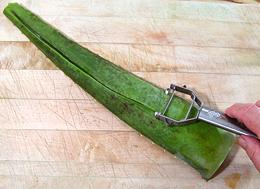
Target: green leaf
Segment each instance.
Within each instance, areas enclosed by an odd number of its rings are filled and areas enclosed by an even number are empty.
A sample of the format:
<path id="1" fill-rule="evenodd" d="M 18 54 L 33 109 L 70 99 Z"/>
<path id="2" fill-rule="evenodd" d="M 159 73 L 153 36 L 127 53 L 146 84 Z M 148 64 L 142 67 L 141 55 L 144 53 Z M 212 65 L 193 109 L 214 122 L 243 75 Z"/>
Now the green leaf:
<path id="1" fill-rule="evenodd" d="M 39 17 L 19 4 L 15 3 L 11 3 L 4 9 L 4 13 L 50 60 L 75 82 L 112 112 L 132 127 L 168 151 L 182 159 L 199 171 L 203 178 L 207 179 L 211 178 L 218 169 L 228 154 L 234 142 L 234 135 L 205 123 L 200 121 L 181 127 L 169 127 L 155 118 L 154 112 L 159 111 L 163 108 L 168 98 L 162 89 L 140 78 L 81 46 L 44 21 Z M 188 102 L 180 98 L 175 98 L 166 115 L 179 119 L 183 117 L 189 106 Z"/>

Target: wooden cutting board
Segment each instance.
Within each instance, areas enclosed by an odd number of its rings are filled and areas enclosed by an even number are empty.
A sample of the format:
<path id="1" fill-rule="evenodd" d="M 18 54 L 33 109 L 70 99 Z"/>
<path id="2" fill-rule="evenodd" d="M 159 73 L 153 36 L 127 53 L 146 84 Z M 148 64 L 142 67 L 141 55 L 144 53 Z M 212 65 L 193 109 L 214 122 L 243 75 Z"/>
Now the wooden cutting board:
<path id="1" fill-rule="evenodd" d="M 184 188 L 189 189 L 247 188 L 256 189 L 260 184 L 260 176 L 242 149 L 236 145 L 229 159 L 229 165 L 213 179 L 206 183 L 194 169 L 137 133 L 121 121 L 77 86 L 59 70 L 6 19 L 2 12 L 8 1 L 0 1 L 0 124 L 0 188 L 89 188 L 94 189 L 119 188 Z M 69 0 L 65 1 L 51 0 L 21 0 L 22 3 L 74 39 L 95 52 L 130 71 L 165 88 L 171 83 L 185 84 L 196 89 L 206 104 L 222 110 L 236 102 L 254 102 L 260 98 L 260 4 L 237 4 L 218 1 L 210 2 L 158 0 L 125 0 L 117 1 Z"/>

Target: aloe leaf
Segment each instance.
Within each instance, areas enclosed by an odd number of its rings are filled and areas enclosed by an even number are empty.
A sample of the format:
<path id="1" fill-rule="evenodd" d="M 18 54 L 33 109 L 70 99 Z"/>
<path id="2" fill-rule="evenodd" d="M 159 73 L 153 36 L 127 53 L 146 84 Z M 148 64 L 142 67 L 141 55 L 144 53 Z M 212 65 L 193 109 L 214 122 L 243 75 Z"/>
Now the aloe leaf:
<path id="1" fill-rule="evenodd" d="M 107 108 L 130 126 L 162 147 L 185 161 L 193 167 L 206 179 L 210 179 L 218 169 L 225 159 L 231 149 L 234 142 L 234 135 L 220 129 L 214 127 L 207 123 L 200 121 L 181 127 L 169 127 L 155 118 L 154 112 L 159 111 L 163 108 L 168 98 L 162 89 L 153 84 L 146 81 L 127 71 L 83 47 L 69 38 L 26 8 L 16 3 L 11 3 L 4 9 L 4 13 L 29 39 L 33 43 L 60 69 L 75 82 Z M 189 106 L 188 102 L 180 98 L 175 98 L 169 108 L 167 115 L 176 119 L 179 119 L 183 117 Z"/>

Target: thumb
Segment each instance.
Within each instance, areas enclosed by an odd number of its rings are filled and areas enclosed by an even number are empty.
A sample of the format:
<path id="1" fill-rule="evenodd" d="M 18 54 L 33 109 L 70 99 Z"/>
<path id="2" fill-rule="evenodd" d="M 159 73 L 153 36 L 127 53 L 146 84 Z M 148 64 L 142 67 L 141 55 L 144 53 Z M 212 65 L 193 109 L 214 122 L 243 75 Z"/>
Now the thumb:
<path id="1" fill-rule="evenodd" d="M 260 142 L 258 140 L 251 137 L 245 136 L 240 136 L 239 141 L 239 145 L 244 149 L 251 160 L 254 164 L 257 170 L 260 171 Z"/>

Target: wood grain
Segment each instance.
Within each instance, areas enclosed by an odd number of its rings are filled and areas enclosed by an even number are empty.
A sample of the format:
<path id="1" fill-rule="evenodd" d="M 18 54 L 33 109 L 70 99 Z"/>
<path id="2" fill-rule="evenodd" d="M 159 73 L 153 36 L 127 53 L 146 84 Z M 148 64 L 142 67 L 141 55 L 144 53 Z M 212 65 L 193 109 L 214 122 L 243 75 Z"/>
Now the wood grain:
<path id="1" fill-rule="evenodd" d="M 176 18 L 198 20 L 206 20 L 232 22 L 259 23 L 260 14 L 260 7 L 254 4 L 246 4 L 242 6 L 239 4 L 231 3 L 227 3 L 227 1 L 223 1 L 215 0 L 214 3 L 203 1 L 187 1 L 163 0 L 158 4 L 158 0 L 126 0 L 122 1 L 112 0 L 106 2 L 102 1 L 85 0 L 85 1 L 80 0 L 74 1 L 70 0 L 65 1 L 53 0 L 39 0 L 36 2 L 28 0 L 18 0 L 15 2 L 20 2 L 31 10 L 40 15 L 63 16 L 73 16 L 96 17 L 120 17 L 129 18 L 133 17 L 140 18 L 151 18 L 172 19 Z M 2 11 L 9 1 L 3 1 L 0 5 Z M 239 1 L 246 1 L 244 0 L 236 0 Z M 0 15 L 1 18 L 4 15 Z"/>
<path id="2" fill-rule="evenodd" d="M 230 164 L 213 179 L 208 182 L 202 180 L 197 172 L 183 162 L 140 135 L 116 117 L 81 89 L 60 71 L 5 18 L 3 14 L 0 14 L 0 142 L 0 188 L 89 188 L 93 189 L 112 188 L 176 188 L 213 189 L 224 188 L 228 189 L 255 188 L 260 184 L 260 176 L 243 150 L 236 145 L 228 160 Z M 202 99 L 206 104 L 221 110 L 236 102 L 252 102 L 259 100 L 260 88 L 260 4 L 237 4 L 225 1 L 213 1 L 130 0 L 117 1 L 79 0 L 60 1 L 56 0 L 18 0 L 81 44 L 114 63 L 163 88 L 168 87 L 170 83 L 186 84 L 196 89 Z M 0 1 L 1 12 L 10 0 Z"/>
<path id="3" fill-rule="evenodd" d="M 62 16 L 56 17 L 43 15 L 43 18 L 55 26 L 76 41 L 99 43 L 101 40 L 103 43 L 136 44 L 166 44 L 188 46 L 226 47 L 241 48 L 247 48 L 260 49 L 260 24 L 217 22 L 209 21 L 177 19 L 136 18 L 106 17 L 91 17 L 69 16 Z M 0 41 L 28 41 L 6 18 L 0 18 L 1 23 L 5 26 L 0 29 Z"/>
<path id="4" fill-rule="evenodd" d="M 114 130 L 122 131 L 133 130 L 128 126 L 122 122 L 111 113 L 103 107 L 95 102 L 93 99 L 89 100 L 78 100 L 74 99 L 70 100 L 44 100 L 12 99 L 4 99 L 0 101 L 0 123 L 1 121 L 0 129 L 4 129 L 8 130 L 13 129 L 29 129 L 52 130 Z"/>

